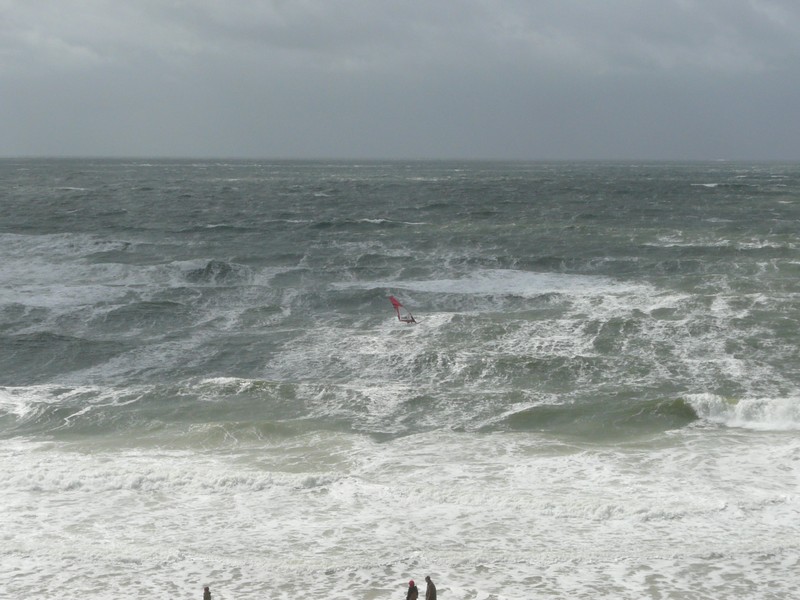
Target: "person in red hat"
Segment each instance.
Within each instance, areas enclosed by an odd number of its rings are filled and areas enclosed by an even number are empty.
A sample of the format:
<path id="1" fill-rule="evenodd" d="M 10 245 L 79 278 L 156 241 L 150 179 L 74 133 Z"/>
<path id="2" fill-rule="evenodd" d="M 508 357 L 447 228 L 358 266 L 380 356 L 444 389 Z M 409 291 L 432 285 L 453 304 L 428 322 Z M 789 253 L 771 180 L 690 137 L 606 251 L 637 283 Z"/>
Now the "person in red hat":
<path id="1" fill-rule="evenodd" d="M 415 584 L 414 580 L 409 580 L 409 588 L 407 593 L 406 600 L 417 600 L 419 595 L 417 586 Z"/>

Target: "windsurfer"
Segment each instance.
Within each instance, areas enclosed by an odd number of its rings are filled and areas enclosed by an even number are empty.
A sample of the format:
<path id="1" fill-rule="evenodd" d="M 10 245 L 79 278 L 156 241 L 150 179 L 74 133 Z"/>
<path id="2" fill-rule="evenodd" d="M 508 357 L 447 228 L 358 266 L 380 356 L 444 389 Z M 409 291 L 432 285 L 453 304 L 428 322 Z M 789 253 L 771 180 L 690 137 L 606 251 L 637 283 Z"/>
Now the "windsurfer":
<path id="1" fill-rule="evenodd" d="M 396 312 L 399 321 L 409 324 L 416 323 L 416 321 L 411 313 L 393 296 L 389 296 L 389 299 Z"/>

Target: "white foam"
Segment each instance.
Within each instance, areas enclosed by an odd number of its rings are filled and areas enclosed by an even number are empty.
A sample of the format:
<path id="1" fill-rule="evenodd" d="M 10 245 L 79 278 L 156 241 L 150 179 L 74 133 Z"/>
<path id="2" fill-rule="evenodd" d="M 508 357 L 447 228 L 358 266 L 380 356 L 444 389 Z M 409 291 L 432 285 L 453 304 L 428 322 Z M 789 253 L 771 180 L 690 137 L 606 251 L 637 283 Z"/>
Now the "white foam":
<path id="1" fill-rule="evenodd" d="M 624 287 L 619 293 L 597 293 L 598 287 L 588 287 L 585 293 L 572 286 L 573 293 L 548 302 L 547 318 L 532 317 L 528 312 L 504 313 L 502 326 L 494 319 L 492 302 L 464 313 L 414 311 L 420 323 L 410 327 L 396 323 L 388 307 L 385 319 L 378 323 L 367 322 L 351 328 L 321 324 L 290 342 L 266 365 L 265 376 L 276 381 L 319 382 L 329 387 L 315 414 L 343 414 L 361 424 L 379 424 L 385 415 L 402 415 L 403 399 L 423 394 L 437 399 L 436 415 L 441 426 L 481 422 L 484 417 L 480 403 L 471 402 L 457 411 L 448 411 L 448 387 L 468 389 L 470 398 L 493 398 L 502 412 L 504 401 L 516 402 L 520 396 L 514 393 L 526 384 L 525 370 L 560 360 L 577 380 L 576 394 L 590 395 L 595 390 L 603 390 L 622 366 L 614 361 L 637 361 L 642 366 L 635 384 L 655 387 L 670 379 L 693 393 L 723 379 L 754 390 L 758 382 L 770 382 L 776 387 L 788 379 L 765 361 L 747 360 L 730 347 L 753 331 L 729 326 L 731 319 L 744 319 L 769 298 L 754 293 L 746 305 L 724 296 L 698 299 L 694 295 L 658 292 L 647 285 Z M 788 353 L 793 348 L 774 346 L 770 351 Z M 514 400 L 497 399 L 496 394 L 513 394 Z M 618 353 L 609 353 L 608 346 L 620 348 Z M 545 394 L 536 400 L 549 401 Z"/>
<path id="2" fill-rule="evenodd" d="M 736 400 L 728 399 L 711 393 L 689 394 L 686 399 L 700 417 L 710 422 L 732 427 L 768 431 L 793 431 L 800 430 L 800 396 L 776 398 L 748 398 Z"/>
<path id="3" fill-rule="evenodd" d="M 765 239 L 755 238 L 734 240 L 722 238 L 710 238 L 690 239 L 680 234 L 665 236 L 661 236 L 656 243 L 645 243 L 646 246 L 671 248 L 671 247 L 684 248 L 733 248 L 739 250 L 780 249 L 796 249 L 799 245 L 788 240 L 774 241 Z M 717 219 L 716 222 L 726 222 L 725 220 Z"/>
<path id="4" fill-rule="evenodd" d="M 18 440 L 0 440 L 0 500 L 11 519 L 4 521 L 0 578 L 9 597 L 120 598 L 136 590 L 140 595 L 190 597 L 209 584 L 216 598 L 390 598 L 402 595 L 405 581 L 431 575 L 443 597 L 500 598 L 561 597 L 652 597 L 687 590 L 699 597 L 731 597 L 747 586 L 749 599 L 790 597 L 800 580 L 790 567 L 799 557 L 797 520 L 800 443 L 795 436 L 714 429 L 687 429 L 640 446 L 571 447 L 531 435 L 430 433 L 379 443 L 357 435 L 325 433 L 219 449 L 124 448 L 101 440 L 70 444 L 32 444 Z"/>
<path id="5" fill-rule="evenodd" d="M 600 276 L 532 272 L 509 269 L 486 269 L 475 271 L 457 279 L 407 280 L 359 282 L 345 282 L 336 284 L 332 287 L 369 289 L 380 288 L 412 290 L 422 292 L 463 294 L 472 295 L 514 295 L 530 297 L 553 293 L 571 294 L 576 293 L 591 293 L 595 294 L 628 292 L 640 286 L 636 286 Z"/>
<path id="6" fill-rule="evenodd" d="M 81 397 L 84 401 L 104 394 L 108 391 L 101 387 L 90 386 L 67 387 L 60 385 L 47 384 L 43 385 L 23 386 L 8 386 L 0 387 L 0 409 L 6 413 L 14 415 L 18 418 L 25 418 L 34 413 L 41 405 L 56 405 L 68 402 L 77 397 Z"/>

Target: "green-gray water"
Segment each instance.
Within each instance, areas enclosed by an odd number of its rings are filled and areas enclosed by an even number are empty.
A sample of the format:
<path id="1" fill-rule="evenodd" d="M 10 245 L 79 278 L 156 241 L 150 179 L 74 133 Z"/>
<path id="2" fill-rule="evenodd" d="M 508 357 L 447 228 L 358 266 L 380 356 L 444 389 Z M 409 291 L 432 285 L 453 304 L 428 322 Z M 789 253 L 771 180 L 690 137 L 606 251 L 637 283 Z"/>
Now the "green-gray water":
<path id="1" fill-rule="evenodd" d="M 5 515 L 2 581 L 10 596 L 115 598 L 135 590 L 190 599 L 207 583 L 219 598 L 400 598 L 405 580 L 431 574 L 445 597 L 482 599 L 555 597 L 696 598 L 791 598 L 796 594 L 800 384 L 800 166 L 775 164 L 190 162 L 180 161 L 0 160 L 0 451 Z M 420 322 L 410 326 L 397 321 L 387 296 L 396 295 Z"/>

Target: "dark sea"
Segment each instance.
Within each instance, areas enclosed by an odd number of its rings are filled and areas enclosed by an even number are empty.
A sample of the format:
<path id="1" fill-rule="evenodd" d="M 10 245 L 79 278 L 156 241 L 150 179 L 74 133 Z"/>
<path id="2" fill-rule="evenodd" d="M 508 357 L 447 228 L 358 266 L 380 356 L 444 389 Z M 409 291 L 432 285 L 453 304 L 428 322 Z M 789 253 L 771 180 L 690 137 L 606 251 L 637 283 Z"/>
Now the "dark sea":
<path id="1" fill-rule="evenodd" d="M 403 599 L 411 578 L 424 594 L 428 574 L 443 600 L 614 599 L 795 599 L 800 590 L 800 164 L 611 163 L 347 162 L 4 159 L 0 172 L 0 597 L 35 599 L 201 598 L 206 585 L 215 599 Z M 388 299 L 393 294 L 414 315 L 416 325 L 399 321 Z"/>

